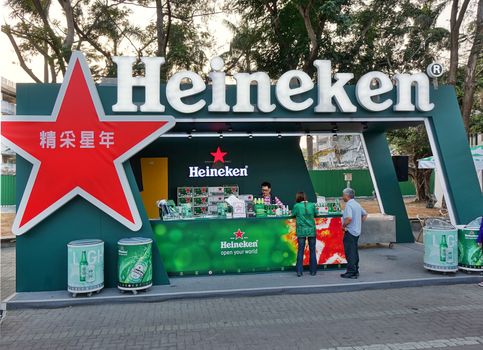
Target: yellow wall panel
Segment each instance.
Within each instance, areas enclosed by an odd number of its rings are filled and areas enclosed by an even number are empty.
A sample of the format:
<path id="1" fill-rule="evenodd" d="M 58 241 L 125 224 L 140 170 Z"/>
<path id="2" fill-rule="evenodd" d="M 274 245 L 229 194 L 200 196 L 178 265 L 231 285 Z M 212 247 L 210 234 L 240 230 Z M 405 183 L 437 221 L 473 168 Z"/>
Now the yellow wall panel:
<path id="1" fill-rule="evenodd" d="M 168 195 L 168 158 L 141 158 L 141 165 L 143 188 L 141 195 L 147 214 L 149 219 L 155 219 L 159 218 L 159 211 L 156 205 L 156 201 L 160 199 L 167 199 Z"/>

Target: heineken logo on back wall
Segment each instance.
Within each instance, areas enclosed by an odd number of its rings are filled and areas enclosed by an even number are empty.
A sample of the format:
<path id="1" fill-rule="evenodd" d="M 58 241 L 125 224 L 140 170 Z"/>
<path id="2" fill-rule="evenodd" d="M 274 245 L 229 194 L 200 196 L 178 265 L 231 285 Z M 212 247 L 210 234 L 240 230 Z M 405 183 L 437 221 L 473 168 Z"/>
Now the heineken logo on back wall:
<path id="1" fill-rule="evenodd" d="M 198 166 L 189 166 L 189 177 L 193 178 L 204 177 L 244 177 L 248 176 L 248 164 L 243 167 L 231 167 L 228 165 L 232 161 L 224 158 L 229 154 L 227 151 L 223 151 L 219 145 L 215 151 L 210 153 L 213 158 L 214 159 L 204 162 L 209 165 L 200 167 Z"/>

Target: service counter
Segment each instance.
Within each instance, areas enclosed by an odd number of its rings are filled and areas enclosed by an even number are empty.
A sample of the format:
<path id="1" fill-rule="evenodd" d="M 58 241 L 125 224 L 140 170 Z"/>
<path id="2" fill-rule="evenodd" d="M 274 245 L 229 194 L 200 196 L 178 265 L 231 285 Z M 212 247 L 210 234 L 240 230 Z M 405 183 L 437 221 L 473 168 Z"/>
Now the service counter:
<path id="1" fill-rule="evenodd" d="M 156 243 L 166 270 L 170 276 L 228 274 L 248 272 L 279 271 L 294 269 L 296 261 L 297 249 L 297 243 L 295 231 L 295 219 L 288 217 L 267 217 L 265 218 L 238 218 L 228 219 L 222 218 L 181 220 L 171 221 L 155 220 L 151 221 Z M 343 246 L 342 214 L 327 214 L 316 218 L 316 233 L 317 237 L 316 252 L 319 267 L 327 268 L 332 266 L 339 267 L 346 262 Z M 307 245 L 303 264 L 308 265 L 308 247 Z"/>

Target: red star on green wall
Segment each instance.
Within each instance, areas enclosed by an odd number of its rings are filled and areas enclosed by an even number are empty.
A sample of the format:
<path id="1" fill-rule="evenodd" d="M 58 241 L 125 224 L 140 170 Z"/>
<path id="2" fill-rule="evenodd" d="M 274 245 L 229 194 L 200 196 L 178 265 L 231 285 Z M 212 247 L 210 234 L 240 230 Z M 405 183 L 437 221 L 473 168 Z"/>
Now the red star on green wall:
<path id="1" fill-rule="evenodd" d="M 224 162 L 224 156 L 228 154 L 228 152 L 222 152 L 219 146 L 216 151 L 217 152 L 211 152 L 211 154 L 214 158 L 214 163 L 219 162 L 225 163 Z"/>

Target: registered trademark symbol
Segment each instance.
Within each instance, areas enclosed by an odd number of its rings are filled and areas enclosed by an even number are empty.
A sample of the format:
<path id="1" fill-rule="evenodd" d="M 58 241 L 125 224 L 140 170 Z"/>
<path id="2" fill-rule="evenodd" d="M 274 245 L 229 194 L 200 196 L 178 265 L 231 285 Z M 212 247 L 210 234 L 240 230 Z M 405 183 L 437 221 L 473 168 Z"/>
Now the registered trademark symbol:
<path id="1" fill-rule="evenodd" d="M 430 63 L 432 64 L 428 65 L 427 70 L 426 69 L 427 75 L 431 78 L 438 78 L 442 76 L 444 72 L 444 68 L 442 64 L 438 63 Z"/>

